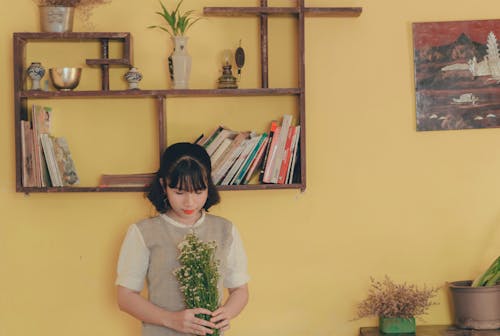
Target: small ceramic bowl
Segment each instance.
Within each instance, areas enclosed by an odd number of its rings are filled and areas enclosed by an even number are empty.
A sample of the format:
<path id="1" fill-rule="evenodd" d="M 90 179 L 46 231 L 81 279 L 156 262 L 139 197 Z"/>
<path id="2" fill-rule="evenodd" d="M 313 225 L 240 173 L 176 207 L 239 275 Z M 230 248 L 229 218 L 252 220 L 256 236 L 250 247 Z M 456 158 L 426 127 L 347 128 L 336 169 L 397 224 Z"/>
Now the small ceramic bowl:
<path id="1" fill-rule="evenodd" d="M 72 90 L 78 86 L 81 76 L 82 68 L 70 67 L 58 67 L 56 68 L 50 68 L 49 71 L 50 76 L 53 86 L 58 90 L 64 91 L 68 91 Z"/>

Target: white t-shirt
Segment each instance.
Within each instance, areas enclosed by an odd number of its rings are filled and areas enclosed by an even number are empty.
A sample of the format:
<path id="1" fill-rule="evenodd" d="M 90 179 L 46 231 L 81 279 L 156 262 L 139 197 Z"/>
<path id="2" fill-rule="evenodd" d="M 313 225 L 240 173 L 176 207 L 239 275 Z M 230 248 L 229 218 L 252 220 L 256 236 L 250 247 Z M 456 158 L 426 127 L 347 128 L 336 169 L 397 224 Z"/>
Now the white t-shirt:
<path id="1" fill-rule="evenodd" d="M 149 249 L 147 248 L 142 235 L 136 224 L 132 224 L 129 228 L 125 238 L 122 244 L 117 267 L 117 277 L 115 284 L 128 288 L 135 291 L 140 291 L 144 288 L 144 284 L 150 257 Z M 230 247 L 228 256 L 226 274 L 223 280 L 224 287 L 229 288 L 235 288 L 243 285 L 248 282 L 249 278 L 247 271 L 247 259 L 241 238 L 235 226 L 232 224 L 232 243 Z M 186 225 L 178 222 L 163 213 L 161 216 L 165 221 L 166 225 L 172 225 L 185 228 Z M 205 218 L 205 213 L 203 210 L 201 218 L 192 226 L 195 227 L 202 225 Z"/>

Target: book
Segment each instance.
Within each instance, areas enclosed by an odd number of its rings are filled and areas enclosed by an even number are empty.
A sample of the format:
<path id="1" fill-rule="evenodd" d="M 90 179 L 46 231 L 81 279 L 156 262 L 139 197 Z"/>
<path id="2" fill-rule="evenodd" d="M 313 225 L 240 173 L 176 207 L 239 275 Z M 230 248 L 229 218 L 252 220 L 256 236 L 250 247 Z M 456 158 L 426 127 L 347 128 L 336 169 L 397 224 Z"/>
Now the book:
<path id="1" fill-rule="evenodd" d="M 292 115 L 288 114 L 285 114 L 282 119 L 281 130 L 277 140 L 275 156 L 272 163 L 270 177 L 269 182 L 274 183 L 278 183 L 278 179 L 284 154 L 284 149 L 288 135 L 288 131 L 291 125 L 292 119 Z"/>
<path id="2" fill-rule="evenodd" d="M 36 186 L 43 187 L 50 185 L 50 178 L 48 173 L 48 169 L 41 144 L 40 139 L 40 134 L 49 134 L 51 126 L 51 118 L 52 110 L 51 108 L 33 104 L 31 117 L 32 117 L 33 140 L 34 154 L 34 162 L 36 181 Z"/>
<path id="3" fill-rule="evenodd" d="M 224 176 L 236 159 L 241 152 L 240 148 L 242 143 L 249 137 L 250 132 L 246 131 L 238 133 L 234 139 L 229 147 L 215 163 L 212 168 L 212 178 L 214 183 L 217 184 L 222 177 Z"/>
<path id="4" fill-rule="evenodd" d="M 55 161 L 55 155 L 54 150 L 51 139 L 49 134 L 43 132 L 40 136 L 40 140 L 48 169 L 49 174 L 50 178 L 50 185 L 53 187 L 63 187 L 61 176 L 57 165 Z"/>
<path id="5" fill-rule="evenodd" d="M 212 156 L 224 140 L 225 139 L 233 137 L 238 133 L 236 132 L 226 128 L 222 128 L 211 142 L 210 144 L 205 147 L 206 150 L 210 157 L 211 156 Z"/>
<path id="6" fill-rule="evenodd" d="M 206 137 L 206 138 L 202 143 L 201 139 L 199 144 L 203 146 L 206 149 L 209 144 L 210 146 L 210 144 L 222 130 L 223 128 L 223 126 L 219 125 L 210 135 Z"/>
<path id="7" fill-rule="evenodd" d="M 299 136 L 297 136 L 296 143 L 296 145 L 294 149 L 294 154 L 292 158 L 291 166 L 289 175 L 288 179 L 288 183 L 292 183 L 297 180 L 300 176 L 301 171 L 299 170 L 301 169 L 300 164 L 300 141 Z"/>
<path id="8" fill-rule="evenodd" d="M 233 140 L 233 138 L 229 137 L 227 138 L 225 138 L 211 157 L 211 163 L 213 168 L 217 163 L 217 162 L 224 154 L 231 144 Z"/>
<path id="9" fill-rule="evenodd" d="M 291 148 L 290 150 L 291 154 L 291 158 L 288 166 L 288 170 L 286 178 L 286 183 L 290 184 L 293 183 L 293 171 L 295 166 L 295 162 L 297 154 L 297 149 L 299 145 L 300 136 L 300 132 L 301 128 L 298 124 L 295 128 L 294 139 L 293 137 Z"/>
<path id="10" fill-rule="evenodd" d="M 71 186 L 75 185 L 79 183 L 79 179 L 76 170 L 66 139 L 63 137 L 53 137 L 51 138 L 54 149 L 54 152 L 56 164 L 58 168 L 58 171 L 61 176 L 61 181 L 63 186 Z"/>
<path id="11" fill-rule="evenodd" d="M 276 126 L 271 142 L 269 146 L 269 151 L 263 177 L 262 180 L 263 183 L 270 183 L 271 179 L 272 166 L 274 161 L 277 147 L 278 138 L 281 131 L 281 126 Z"/>
<path id="12" fill-rule="evenodd" d="M 283 184 L 285 183 L 289 165 L 291 158 L 291 148 L 293 139 L 295 135 L 296 128 L 292 125 L 289 129 L 286 140 L 285 144 L 283 157 L 281 161 L 281 165 L 280 170 L 277 181 L 278 184 Z"/>
<path id="13" fill-rule="evenodd" d="M 239 169 L 235 175 L 235 177 L 231 184 L 237 185 L 242 183 L 250 166 L 258 152 L 260 148 L 264 142 L 265 139 L 267 139 L 267 133 L 262 133 L 258 138 L 255 145 L 250 152 L 247 157 L 242 164 L 240 169 Z"/>
<path id="14" fill-rule="evenodd" d="M 267 163 L 270 150 L 273 137 L 277 126 L 278 126 L 278 122 L 274 119 L 271 123 L 269 134 L 269 139 L 267 142 L 267 146 L 264 153 L 264 157 L 263 157 L 261 166 L 259 174 L 259 180 L 262 184 L 263 181 L 265 170 Z"/>
<path id="15" fill-rule="evenodd" d="M 205 140 L 206 142 L 206 139 L 204 135 L 205 134 L 201 134 L 195 141 L 192 142 L 195 144 L 201 145 Z"/>
<path id="16" fill-rule="evenodd" d="M 34 166 L 33 158 L 34 154 L 33 145 L 33 132 L 31 128 L 31 123 L 25 120 L 21 120 L 21 134 L 22 164 L 22 185 L 25 187 L 32 187 L 36 186 Z"/>
<path id="17" fill-rule="evenodd" d="M 235 175 L 259 139 L 259 137 L 254 135 L 250 135 L 250 139 L 245 142 L 240 155 L 238 157 L 222 181 L 220 185 L 230 185 L 234 179 Z"/>
<path id="18" fill-rule="evenodd" d="M 151 185 L 152 181 L 155 177 L 157 173 L 137 173 L 133 174 L 105 174 L 101 175 L 99 183 L 100 187 L 125 186 L 132 186 L 147 187 Z"/>
<path id="19" fill-rule="evenodd" d="M 248 184 L 253 174 L 260 165 L 262 161 L 267 148 L 269 147 L 267 145 L 269 141 L 269 136 L 267 136 L 264 140 L 263 144 L 260 147 L 258 151 L 256 156 L 251 164 L 245 177 L 242 183 L 243 184 Z"/>

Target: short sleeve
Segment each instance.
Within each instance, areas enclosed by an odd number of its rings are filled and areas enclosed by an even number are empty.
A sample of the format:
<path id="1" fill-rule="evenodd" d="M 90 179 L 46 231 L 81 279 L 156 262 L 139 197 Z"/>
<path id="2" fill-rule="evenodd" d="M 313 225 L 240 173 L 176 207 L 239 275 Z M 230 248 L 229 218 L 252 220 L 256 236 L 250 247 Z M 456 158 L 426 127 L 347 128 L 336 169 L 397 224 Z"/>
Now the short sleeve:
<path id="1" fill-rule="evenodd" d="M 114 284 L 122 286 L 135 291 L 140 291 L 143 289 L 149 261 L 149 250 L 145 244 L 143 237 L 138 227 L 135 224 L 130 226 L 121 247 L 120 253 L 117 266 L 117 278 Z"/>
<path id="2" fill-rule="evenodd" d="M 226 275 L 224 279 L 224 287 L 229 288 L 234 288 L 239 287 L 245 284 L 249 281 L 249 276 L 247 270 L 247 258 L 241 238 L 237 229 L 233 224 L 232 232 L 233 240 L 229 251 L 227 263 Z"/>

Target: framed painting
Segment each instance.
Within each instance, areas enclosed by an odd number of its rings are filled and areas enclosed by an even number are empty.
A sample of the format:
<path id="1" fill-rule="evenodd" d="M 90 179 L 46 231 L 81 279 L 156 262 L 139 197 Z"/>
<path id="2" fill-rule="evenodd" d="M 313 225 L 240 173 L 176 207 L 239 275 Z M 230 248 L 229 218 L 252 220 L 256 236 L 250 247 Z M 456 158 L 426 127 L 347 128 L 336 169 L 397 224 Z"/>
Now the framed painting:
<path id="1" fill-rule="evenodd" d="M 500 37 L 500 20 L 477 20 L 473 21 L 460 21 L 413 23 L 412 27 L 413 32 L 416 102 L 416 122 L 418 131 L 488 128 L 500 127 L 500 57 L 497 37 Z"/>

